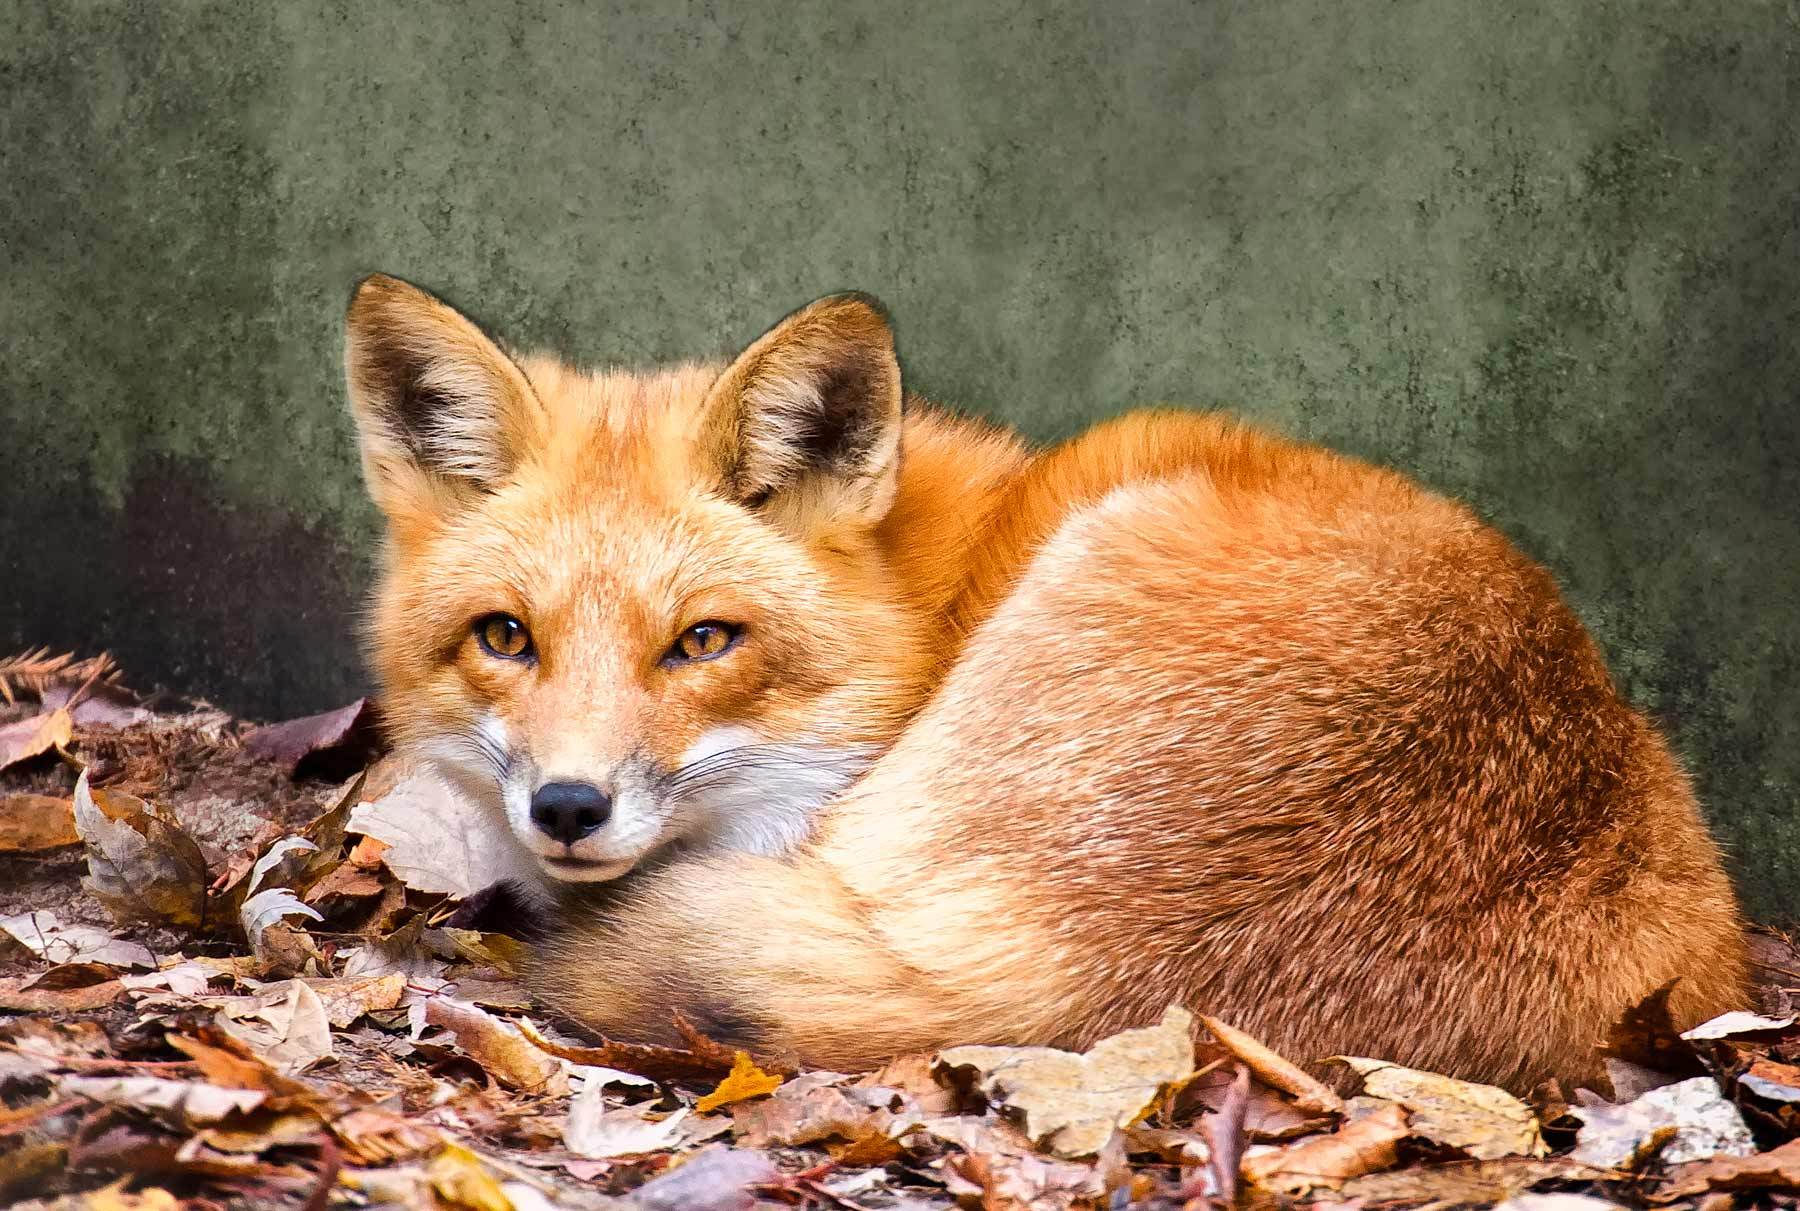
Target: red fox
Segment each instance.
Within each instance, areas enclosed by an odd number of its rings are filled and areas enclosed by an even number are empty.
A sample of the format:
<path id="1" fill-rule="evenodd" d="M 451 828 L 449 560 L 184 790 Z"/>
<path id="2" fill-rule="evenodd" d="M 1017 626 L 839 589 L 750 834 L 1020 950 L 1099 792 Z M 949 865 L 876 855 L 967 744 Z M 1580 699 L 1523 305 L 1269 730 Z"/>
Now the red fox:
<path id="1" fill-rule="evenodd" d="M 828 296 L 783 320 L 730 364 L 589 375 L 541 357 L 515 361 L 473 323 L 418 288 L 379 275 L 360 284 L 348 313 L 347 372 L 368 487 L 387 521 L 385 567 L 372 624 L 374 657 L 394 732 L 499 814 L 547 887 L 626 879 L 589 905 L 576 893 L 535 963 L 541 1000 L 608 1037 L 659 1039 L 678 1012 L 724 1040 L 848 1071 L 958 1041 L 1081 1047 L 1177 1003 L 1221 1017 L 1299 1059 L 1361 1053 L 1522 1090 L 1547 1077 L 1591 1080 L 1607 1023 L 1666 982 L 1684 1024 L 1730 1007 L 1745 993 L 1741 919 L 1687 780 L 1656 731 L 1617 695 L 1599 652 L 1544 571 L 1465 509 L 1391 472 L 1210 414 L 1128 414 L 1049 451 L 905 395 L 886 313 L 865 295 Z"/>

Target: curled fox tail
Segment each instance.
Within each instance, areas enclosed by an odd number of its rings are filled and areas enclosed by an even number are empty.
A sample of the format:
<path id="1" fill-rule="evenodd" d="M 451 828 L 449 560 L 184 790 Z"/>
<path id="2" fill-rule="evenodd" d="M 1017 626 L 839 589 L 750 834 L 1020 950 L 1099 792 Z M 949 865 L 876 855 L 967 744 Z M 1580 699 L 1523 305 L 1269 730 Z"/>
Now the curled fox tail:
<path id="1" fill-rule="evenodd" d="M 951 988 L 886 945 L 869 912 L 829 865 L 810 854 L 779 858 L 724 853 L 645 872 L 607 890 L 586 910 L 576 906 L 555 945 L 537 948 L 531 978 L 534 995 L 544 1004 L 604 1036 L 673 1043 L 680 1041 L 672 1023 L 677 1013 L 716 1041 L 770 1055 L 802 1056 L 809 1065 L 866 1067 L 871 1056 L 929 1049 L 948 1039 L 1016 1034 L 987 1015 L 1004 1006 L 969 1004 Z"/>

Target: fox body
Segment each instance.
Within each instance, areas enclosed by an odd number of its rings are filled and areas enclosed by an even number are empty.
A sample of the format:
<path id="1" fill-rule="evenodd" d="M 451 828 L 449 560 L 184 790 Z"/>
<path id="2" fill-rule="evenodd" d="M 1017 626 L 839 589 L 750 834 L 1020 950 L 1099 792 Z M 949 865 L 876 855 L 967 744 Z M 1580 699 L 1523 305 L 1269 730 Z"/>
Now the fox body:
<path id="1" fill-rule="evenodd" d="M 728 1039 L 844 1070 L 959 1040 L 1079 1047 L 1179 1003 L 1217 1015 L 1302 1059 L 1353 1051 L 1522 1089 L 1543 1078 L 1590 1079 L 1607 1022 L 1670 980 L 1676 1017 L 1696 1021 L 1741 997 L 1744 961 L 1735 901 L 1686 779 L 1655 730 L 1617 695 L 1598 651 L 1544 572 L 1466 510 L 1393 473 L 1208 414 L 1130 414 L 1047 452 L 904 396 L 886 318 L 863 296 L 825 298 L 780 323 L 731 364 L 588 376 L 549 360 L 513 360 L 472 323 L 416 288 L 379 276 L 360 286 L 349 315 L 348 374 L 369 485 L 389 524 L 373 629 L 375 657 L 395 734 L 504 816 L 527 864 L 562 895 L 563 919 L 535 960 L 538 996 L 607 1036 L 657 1038 L 678 1012 Z"/>

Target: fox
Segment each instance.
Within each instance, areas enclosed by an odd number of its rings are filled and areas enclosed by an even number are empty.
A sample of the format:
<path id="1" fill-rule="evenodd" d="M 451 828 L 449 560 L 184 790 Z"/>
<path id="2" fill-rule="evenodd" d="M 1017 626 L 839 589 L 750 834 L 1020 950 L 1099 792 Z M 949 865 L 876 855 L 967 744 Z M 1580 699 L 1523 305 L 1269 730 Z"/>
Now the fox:
<path id="1" fill-rule="evenodd" d="M 346 318 L 345 370 L 365 481 L 386 528 L 368 635 L 385 717 L 397 745 L 431 763 L 504 825 L 522 872 L 545 898 L 529 981 L 537 1002 L 596 1037 L 673 1043 L 678 1019 L 731 1046 L 845 1072 L 964 1041 L 1080 1049 L 1179 1004 L 1225 1021 L 1306 1064 L 1357 1053 L 1524 1092 L 1547 1080 L 1594 1083 L 1609 1022 L 1663 988 L 1682 1027 L 1739 1004 L 1747 991 L 1743 922 L 1688 778 L 1652 722 L 1628 703 L 1550 574 L 1467 508 L 1393 471 L 1213 412 L 1134 411 L 1049 449 L 906 392 L 888 312 L 866 294 L 829 295 L 785 317 L 732 360 L 586 372 L 549 355 L 518 355 L 426 290 L 377 274 L 356 287 Z"/>

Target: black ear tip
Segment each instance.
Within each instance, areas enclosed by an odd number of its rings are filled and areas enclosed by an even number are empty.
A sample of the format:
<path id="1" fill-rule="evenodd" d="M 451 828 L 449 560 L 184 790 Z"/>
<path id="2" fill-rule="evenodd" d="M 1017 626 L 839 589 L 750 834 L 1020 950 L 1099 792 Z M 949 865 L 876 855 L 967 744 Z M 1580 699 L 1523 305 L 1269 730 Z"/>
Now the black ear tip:
<path id="1" fill-rule="evenodd" d="M 883 325 L 892 326 L 892 316 L 887 306 L 873 294 L 860 291 L 846 291 L 829 296 L 823 301 L 848 307 L 865 309 L 872 313 Z"/>
<path id="2" fill-rule="evenodd" d="M 388 299 L 425 296 L 425 292 L 401 279 L 382 272 L 373 272 L 362 276 L 354 282 L 346 308 L 347 312 L 353 313 L 360 307 L 365 307 Z"/>

